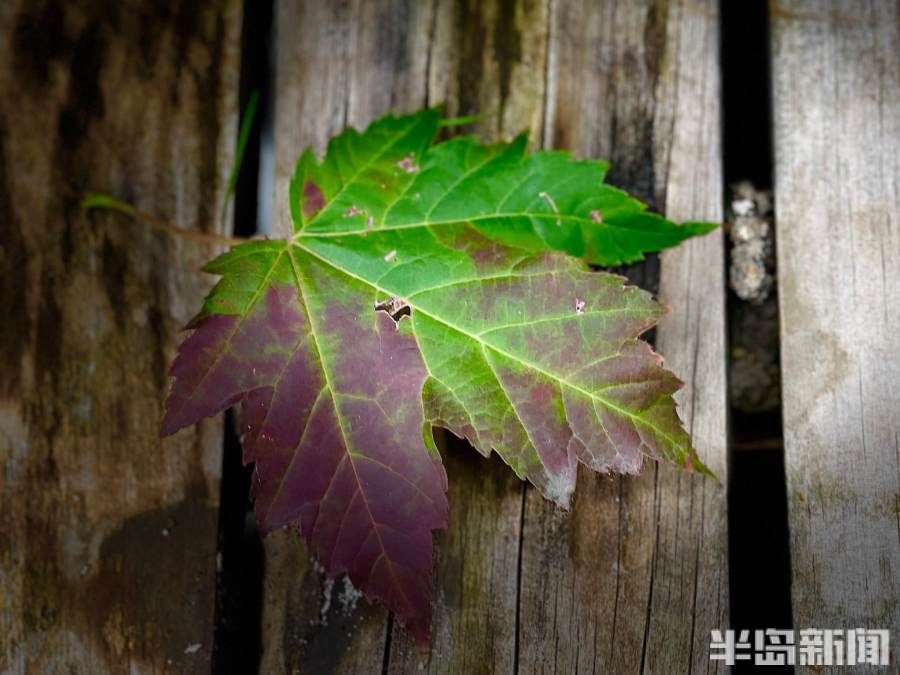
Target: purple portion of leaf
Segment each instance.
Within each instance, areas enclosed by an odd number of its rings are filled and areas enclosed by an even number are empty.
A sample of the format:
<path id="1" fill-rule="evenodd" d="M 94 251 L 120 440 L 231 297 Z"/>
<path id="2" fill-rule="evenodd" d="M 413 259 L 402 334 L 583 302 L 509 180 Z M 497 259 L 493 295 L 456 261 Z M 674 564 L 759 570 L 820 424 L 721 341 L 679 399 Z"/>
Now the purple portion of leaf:
<path id="1" fill-rule="evenodd" d="M 316 183 L 308 180 L 304 183 L 303 192 L 303 216 L 308 218 L 314 215 L 324 207 L 325 203 L 325 195 Z"/>
<path id="2" fill-rule="evenodd" d="M 244 317 L 216 315 L 200 320 L 181 348 L 171 371 L 174 381 L 166 407 L 162 431 L 167 435 L 240 401 L 245 462 L 255 462 L 253 492 L 260 525 L 265 533 L 295 523 L 330 576 L 346 573 L 369 597 L 381 600 L 423 645 L 429 640 L 432 561 L 432 530 L 447 527 L 446 476 L 438 457 L 430 455 L 420 443 L 398 443 L 398 439 L 419 439 L 424 422 L 420 390 L 427 374 L 414 341 L 383 312 L 365 323 L 348 307 L 336 303 L 324 312 L 322 331 L 356 347 L 326 370 L 296 287 L 271 285 Z"/>
<path id="3" fill-rule="evenodd" d="M 306 332 L 302 323 L 297 321 L 298 309 L 291 306 L 290 297 L 296 298 L 296 291 L 290 287 L 275 288 L 271 286 L 262 302 L 258 302 L 247 317 L 228 315 L 213 315 L 199 321 L 190 337 L 184 341 L 170 370 L 174 382 L 168 397 L 162 427 L 163 434 L 168 435 L 228 408 L 249 393 L 267 386 L 278 379 L 291 355 L 300 350 L 305 341 Z"/>

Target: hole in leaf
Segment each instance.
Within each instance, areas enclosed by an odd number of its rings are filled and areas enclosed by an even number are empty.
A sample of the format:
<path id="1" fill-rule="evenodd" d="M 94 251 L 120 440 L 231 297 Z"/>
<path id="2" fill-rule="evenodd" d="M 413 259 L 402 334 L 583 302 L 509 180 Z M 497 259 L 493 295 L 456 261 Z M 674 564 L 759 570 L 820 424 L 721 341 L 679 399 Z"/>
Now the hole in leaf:
<path id="1" fill-rule="evenodd" d="M 411 309 L 408 304 L 404 299 L 397 297 L 391 297 L 390 299 L 374 303 L 374 307 L 375 311 L 382 311 L 386 313 L 397 323 L 405 316 L 411 316 Z"/>

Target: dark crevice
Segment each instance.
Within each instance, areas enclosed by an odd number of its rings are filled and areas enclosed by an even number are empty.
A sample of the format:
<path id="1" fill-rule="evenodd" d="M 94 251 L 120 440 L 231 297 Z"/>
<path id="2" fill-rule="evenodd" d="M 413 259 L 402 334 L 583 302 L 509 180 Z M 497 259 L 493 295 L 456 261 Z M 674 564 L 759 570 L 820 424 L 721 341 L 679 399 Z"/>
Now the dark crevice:
<path id="1" fill-rule="evenodd" d="M 730 439 L 728 513 L 730 601 L 730 627 L 739 631 L 748 630 L 751 643 L 756 629 L 792 627 L 789 541 L 779 383 L 777 290 L 773 290 L 767 299 L 748 302 L 729 289 L 727 299 L 730 362 L 729 371 Z M 773 189 L 773 162 L 768 7 L 767 1 L 730 2 L 720 1 L 721 20 L 721 57 L 723 88 L 723 151 L 726 204 L 731 204 L 731 188 L 739 181 L 750 181 L 757 190 Z M 745 672 L 754 667 L 751 660 L 737 663 L 732 672 Z M 737 364 L 746 353 L 758 360 Z M 729 250 L 729 266 L 734 261 Z M 793 671 L 786 665 L 781 672 Z"/>
<path id="2" fill-rule="evenodd" d="M 385 646 L 384 648 L 381 671 L 383 675 L 388 675 L 389 670 L 394 624 L 394 614 L 389 612 L 386 624 Z"/>
<path id="3" fill-rule="evenodd" d="M 252 467 L 243 466 L 241 446 L 236 429 L 235 411 L 226 413 L 218 531 L 216 610 L 212 669 L 214 673 L 259 673 L 262 650 L 262 626 L 264 551 L 250 499 Z M 242 52 L 239 98 L 242 119 L 253 91 L 259 92 L 259 106 L 237 181 L 233 205 L 233 233 L 237 236 L 251 236 L 257 232 L 258 180 L 260 164 L 260 120 L 269 119 L 270 91 L 269 45 L 274 3 L 270 0 L 245 0 L 243 9 Z"/>
<path id="4" fill-rule="evenodd" d="M 430 97 L 430 84 L 432 79 L 434 50 L 434 41 L 437 28 L 438 6 L 438 0 L 433 0 L 431 7 L 431 13 L 428 30 L 425 74 L 424 87 L 424 107 L 429 108 L 433 103 Z"/>
<path id="5" fill-rule="evenodd" d="M 259 532 L 249 499 L 251 469 L 242 465 L 240 443 L 235 430 L 235 414 L 230 410 L 225 417 L 225 442 L 218 528 L 217 578 L 215 630 L 212 669 L 214 673 L 258 673 L 261 649 L 262 584 L 264 556 Z"/>
<path id="6" fill-rule="evenodd" d="M 519 519 L 519 537 L 517 555 L 517 572 L 515 626 L 514 653 L 513 654 L 513 673 L 517 674 L 519 670 L 521 619 L 522 576 L 523 564 L 524 531 L 525 523 L 525 517 L 528 487 L 526 482 L 521 487 L 521 499 Z"/>
<path id="7" fill-rule="evenodd" d="M 659 467 L 653 467 L 655 513 L 653 522 L 655 522 L 653 552 L 650 569 L 643 637 L 642 642 L 640 667 L 638 672 L 642 674 L 646 672 L 646 662 L 649 640 L 652 612 L 656 566 L 659 559 L 659 533 L 661 520 L 660 515 L 661 503 L 659 491 Z"/>
<path id="8" fill-rule="evenodd" d="M 234 209 L 234 236 L 251 236 L 258 231 L 257 218 L 259 196 L 258 185 L 260 165 L 262 125 L 265 120 L 270 120 L 271 88 L 270 40 L 272 34 L 273 0 L 245 0 L 242 39 L 242 59 L 240 81 L 240 108 L 243 113 L 254 90 L 259 93 L 259 105 L 237 182 Z"/>
<path id="9" fill-rule="evenodd" d="M 618 510 L 616 534 L 616 551 L 617 549 L 616 569 L 620 570 L 624 569 L 623 562 L 623 552 L 624 547 L 622 539 L 623 529 L 626 527 L 624 515 L 625 498 L 623 481 L 621 479 L 617 481 L 617 492 Z M 614 598 L 609 658 L 611 664 L 614 660 L 616 645 L 616 634 L 620 593 L 621 575 L 617 574 Z"/>
<path id="10" fill-rule="evenodd" d="M 744 2 L 731 2 L 721 0 L 721 37 L 722 88 L 724 119 L 724 178 L 726 185 L 742 180 L 750 180 L 760 187 L 771 188 L 773 172 L 772 125 L 769 49 L 768 3 L 764 0 L 748 0 Z"/>

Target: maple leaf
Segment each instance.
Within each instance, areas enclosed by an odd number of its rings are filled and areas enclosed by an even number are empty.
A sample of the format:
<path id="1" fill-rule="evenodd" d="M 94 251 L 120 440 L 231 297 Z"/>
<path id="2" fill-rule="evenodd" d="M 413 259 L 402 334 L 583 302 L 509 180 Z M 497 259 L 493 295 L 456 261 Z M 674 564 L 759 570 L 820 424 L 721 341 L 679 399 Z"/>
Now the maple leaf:
<path id="1" fill-rule="evenodd" d="M 301 156 L 290 192 L 295 231 L 289 240 L 251 242 L 237 246 L 205 267 L 222 278 L 207 298 L 172 366 L 173 385 L 165 406 L 165 435 L 240 403 L 245 462 L 255 462 L 253 497 L 263 532 L 295 524 L 331 577 L 344 572 L 371 599 L 380 599 L 423 646 L 429 643 L 433 531 L 448 526 L 447 479 L 431 434 L 436 425 L 453 431 L 486 455 L 495 450 L 514 471 L 563 507 L 569 503 L 579 463 L 599 472 L 637 473 L 648 456 L 706 473 L 678 419 L 672 395 L 682 384 L 638 336 L 658 320 L 663 311 L 651 296 L 612 274 L 591 272 L 585 263 L 620 264 L 709 229 L 708 224 L 678 225 L 645 211 L 641 203 L 602 183 L 605 163 L 573 160 L 562 152 L 526 152 L 526 138 L 487 146 L 465 137 L 435 144 L 439 113 L 428 109 L 411 116 L 381 118 L 362 133 L 349 129 L 331 141 L 321 163 L 308 151 Z"/>

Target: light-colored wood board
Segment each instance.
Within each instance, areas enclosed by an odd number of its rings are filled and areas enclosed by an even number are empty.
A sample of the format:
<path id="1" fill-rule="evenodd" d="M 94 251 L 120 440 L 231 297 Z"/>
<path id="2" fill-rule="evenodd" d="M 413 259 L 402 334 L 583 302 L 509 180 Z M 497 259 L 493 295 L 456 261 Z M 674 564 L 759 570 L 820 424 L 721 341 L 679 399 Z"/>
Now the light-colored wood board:
<path id="1" fill-rule="evenodd" d="M 434 104 L 445 103 L 448 116 L 473 114 L 482 116 L 480 121 L 463 129 L 483 136 L 485 140 L 508 139 L 524 130 L 530 133 L 533 145 L 540 146 L 544 116 L 545 78 L 547 63 L 548 7 L 546 2 L 537 0 L 436 0 L 429 78 L 429 103 Z"/>
<path id="2" fill-rule="evenodd" d="M 305 544 L 294 530 L 287 529 L 269 535 L 265 542 L 264 606 L 262 628 L 263 650 L 260 673 L 346 673 L 350 675 L 363 675 L 381 671 L 388 628 L 387 613 L 379 606 L 369 605 L 352 586 L 346 586 L 346 578 L 329 581 L 312 559 Z"/>
<path id="3" fill-rule="evenodd" d="M 312 0 L 278 3 L 274 19 L 275 43 L 275 172 L 274 233 L 281 236 L 291 231 L 288 188 L 299 154 L 309 146 L 321 156 L 329 139 L 348 126 L 363 128 L 376 118 L 390 112 L 410 112 L 425 105 L 430 35 L 433 11 L 429 3 L 410 0 L 316 2 Z"/>
<path id="4" fill-rule="evenodd" d="M 523 485 L 496 454 L 484 459 L 471 447 L 449 435 L 444 457 L 449 479 L 450 523 L 448 532 L 437 538 L 432 651 L 427 655 L 420 654 L 413 642 L 395 625 L 389 660 L 391 673 L 419 672 L 440 673 L 510 673 L 515 669 L 517 585 Z M 429 75 L 429 102 L 445 104 L 448 115 L 490 113 L 478 122 L 462 129 L 490 141 L 528 131 L 539 145 L 543 113 L 547 18 L 545 2 L 435 2 Z"/>
<path id="5" fill-rule="evenodd" d="M 447 102 L 451 115 L 466 101 L 446 84 L 477 66 L 479 89 L 466 90 L 474 100 L 481 91 L 489 98 L 502 96 L 497 77 L 520 78 L 525 67 L 497 47 L 494 55 L 506 60 L 501 69 L 491 58 L 481 59 L 482 42 L 462 39 L 470 18 L 486 25 L 502 19 L 498 5 L 468 8 L 447 3 L 395 3 L 387 7 L 366 5 L 355 11 L 348 5 L 332 6 L 282 7 L 276 30 L 291 37 L 289 41 L 278 38 L 276 138 L 277 205 L 287 199 L 286 185 L 298 154 L 308 144 L 321 152 L 327 139 L 347 123 L 359 127 L 387 111 L 410 111 L 427 103 Z M 438 671 L 469 665 L 480 668 L 493 664 L 497 671 L 510 670 L 514 661 L 516 573 L 522 488 L 496 461 L 488 466 L 471 449 L 452 441 L 445 454 L 450 476 L 451 533 L 438 538 L 434 619 L 435 645 L 427 664 Z M 286 570 L 267 574 L 265 663 L 273 667 L 283 663 L 289 645 L 310 656 L 300 667 L 322 664 L 313 655 L 316 640 L 324 641 L 322 629 L 284 636 L 284 628 L 305 612 L 297 601 L 291 609 L 278 599 L 284 597 L 284 585 L 303 575 L 301 568 L 292 577 L 290 568 L 308 563 L 304 556 L 271 549 L 287 545 L 268 542 L 271 560 L 291 560 Z M 375 608 L 376 619 L 367 614 L 365 637 L 342 642 L 327 667 L 382 663 L 372 636 L 380 630 L 382 610 Z M 493 137 L 500 119 L 506 119 L 513 131 L 540 128 L 531 115 L 513 114 L 521 97 L 509 93 L 509 82 L 503 84 L 509 111 L 478 126 Z M 422 664 L 422 656 L 400 628 L 395 626 L 389 663 L 392 672 Z M 478 65 L 437 53 L 456 40 L 470 44 L 467 53 Z M 540 92 L 529 109 L 542 111 Z M 310 582 L 320 589 L 323 580 L 310 576 Z M 322 97 L 309 97 L 309 91 L 326 92 Z M 527 14 L 515 20 L 530 25 Z M 533 44 L 542 51 L 544 38 Z M 299 598 L 304 593 L 294 588 L 291 593 Z M 290 226 L 282 219 L 281 232 Z"/>
<path id="6" fill-rule="evenodd" d="M 894 638 L 900 625 L 900 364 L 900 160 L 900 9 L 895 2 L 791 2 L 775 3 L 771 9 L 776 172 L 775 177 L 786 476 L 788 489 L 794 624 L 799 628 L 892 628 Z"/>
<path id="7" fill-rule="evenodd" d="M 413 0 L 322 2 L 306 0 L 277 3 L 274 20 L 275 40 L 274 115 L 275 167 L 274 236 L 284 236 L 291 232 L 288 187 L 298 157 L 307 146 L 322 155 L 328 140 L 349 125 L 360 129 L 387 112 L 410 112 L 423 106 L 426 100 L 428 47 L 432 13 L 431 5 Z M 388 614 L 380 605 L 342 600 L 345 579 L 335 580 L 333 587 L 316 567 L 297 532 L 285 532 L 267 537 L 263 616 L 263 672 L 378 672 L 383 666 L 389 626 Z"/>
<path id="8" fill-rule="evenodd" d="M 450 482 L 449 498 L 451 502 L 449 530 L 436 537 L 436 554 L 432 645 L 430 653 L 422 655 L 412 639 L 395 625 L 391 643 L 389 672 L 399 674 L 411 672 L 442 673 L 513 673 L 515 658 L 517 577 L 522 501 L 522 485 L 498 457 L 483 458 L 466 443 L 451 438 L 443 454 Z"/>
<path id="9" fill-rule="evenodd" d="M 230 0 L 199 6 L 140 8 L 100 2 L 13 2 L 0 4 L 0 89 L 8 94 L 0 102 L 0 258 L 3 279 L 0 326 L 0 461 L 0 672 L 197 672 L 209 669 L 212 649 L 216 569 L 216 532 L 223 425 L 218 417 L 161 442 L 158 423 L 167 385 L 166 371 L 181 330 L 212 283 L 198 269 L 216 250 L 205 244 L 171 238 L 117 215 L 81 212 L 78 203 L 85 190 L 105 191 L 183 226 L 216 232 L 236 135 L 241 3 Z"/>
<path id="10" fill-rule="evenodd" d="M 708 660 L 709 630 L 727 626 L 727 541 L 725 488 L 708 479 L 687 475 L 671 466 L 649 466 L 640 478 L 594 477 L 583 471 L 570 514 L 559 513 L 535 492 L 529 490 L 524 521 L 520 608 L 519 667 L 526 672 L 685 672 L 718 668 Z M 552 5 L 546 138 L 547 145 L 571 148 L 579 155 L 608 157 L 613 163 L 610 180 L 648 199 L 674 219 L 721 219 L 721 179 L 717 6 L 715 2 L 634 3 L 554 1 Z M 720 231 L 662 255 L 660 297 L 672 310 L 656 331 L 657 344 L 668 365 L 688 383 L 678 397 L 681 414 L 704 461 L 724 480 L 726 472 L 726 416 L 723 246 Z"/>
<path id="11" fill-rule="evenodd" d="M 669 465 L 658 467 L 656 491 L 657 529 L 644 658 L 645 672 L 725 672 L 722 662 L 710 662 L 710 631 L 729 627 L 728 531 L 726 482 L 728 474 L 726 292 L 723 232 L 719 230 L 661 253 L 660 301 L 671 309 L 657 329 L 656 347 L 665 357 L 665 364 L 685 381 L 685 388 L 676 395 L 680 413 L 700 455 L 722 482 L 689 475 Z M 687 1 L 669 6 L 667 45 L 656 93 L 655 137 L 658 145 L 656 174 L 664 187 L 664 212 L 675 220 L 699 219 L 722 221 L 722 170 L 718 6 L 714 1 L 699 4 Z"/>

